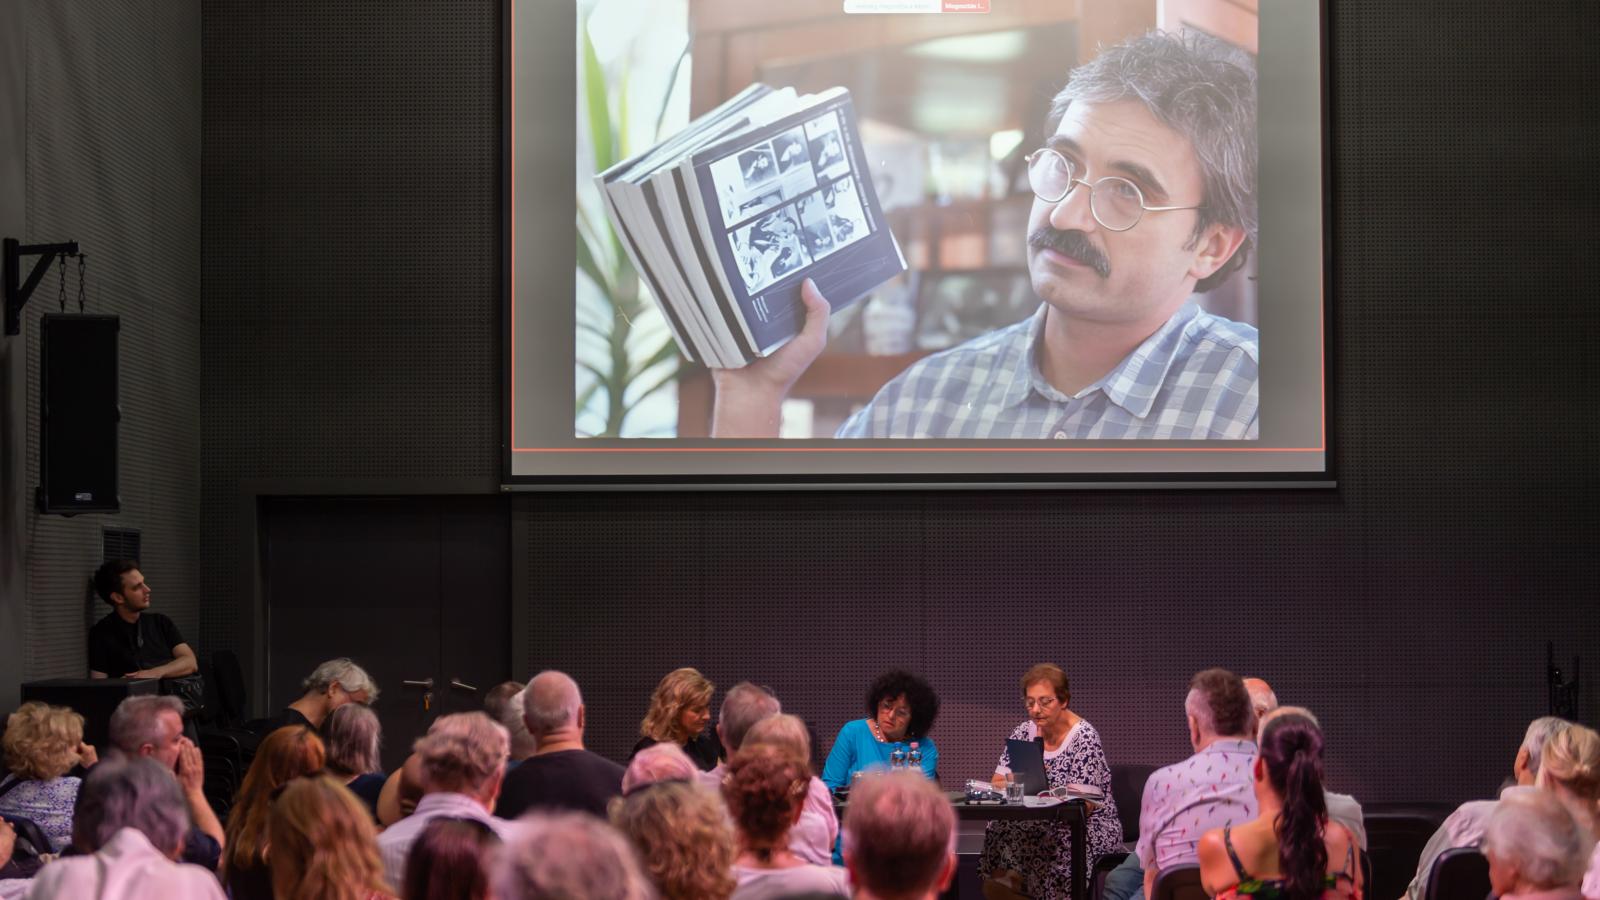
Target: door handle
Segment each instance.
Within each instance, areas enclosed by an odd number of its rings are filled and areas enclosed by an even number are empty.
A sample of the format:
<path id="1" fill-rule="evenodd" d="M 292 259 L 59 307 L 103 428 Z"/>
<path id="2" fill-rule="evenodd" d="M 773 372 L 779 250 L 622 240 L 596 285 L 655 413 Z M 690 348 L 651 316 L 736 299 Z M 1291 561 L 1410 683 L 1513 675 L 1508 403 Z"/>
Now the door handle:
<path id="1" fill-rule="evenodd" d="M 450 686 L 457 689 L 466 690 L 475 692 L 479 691 L 477 687 L 465 683 L 456 678 L 451 679 Z"/>
<path id="2" fill-rule="evenodd" d="M 434 686 L 434 681 L 431 677 L 421 680 L 403 680 L 403 684 L 407 686 L 421 687 L 425 690 L 431 690 Z"/>

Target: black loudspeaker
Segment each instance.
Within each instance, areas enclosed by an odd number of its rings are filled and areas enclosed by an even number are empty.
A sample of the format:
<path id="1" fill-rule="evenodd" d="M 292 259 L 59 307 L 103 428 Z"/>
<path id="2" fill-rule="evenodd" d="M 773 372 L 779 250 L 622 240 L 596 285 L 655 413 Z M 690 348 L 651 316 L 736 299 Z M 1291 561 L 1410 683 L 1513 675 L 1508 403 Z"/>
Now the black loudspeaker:
<path id="1" fill-rule="evenodd" d="M 114 316 L 51 314 L 42 317 L 41 436 L 41 485 L 38 490 L 39 511 L 69 515 L 87 512 L 118 512 L 118 429 L 120 420 L 118 362 L 119 317 Z"/>

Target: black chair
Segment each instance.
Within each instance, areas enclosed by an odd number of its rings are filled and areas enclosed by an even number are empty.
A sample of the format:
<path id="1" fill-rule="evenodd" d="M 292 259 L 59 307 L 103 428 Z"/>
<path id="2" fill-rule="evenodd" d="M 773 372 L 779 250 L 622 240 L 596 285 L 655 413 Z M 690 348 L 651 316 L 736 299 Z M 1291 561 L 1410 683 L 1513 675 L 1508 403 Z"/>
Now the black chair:
<path id="1" fill-rule="evenodd" d="M 1210 900 L 1210 896 L 1202 886 L 1199 866 L 1179 866 L 1160 872 L 1155 884 L 1153 897 L 1148 900 Z"/>
<path id="2" fill-rule="evenodd" d="M 1423 848 L 1451 810 L 1448 806 L 1412 804 L 1370 804 L 1364 810 L 1364 823 L 1368 837 L 1368 850 L 1372 866 L 1372 878 L 1362 893 L 1366 896 L 1378 898 L 1400 897 L 1415 875 Z"/>
<path id="3" fill-rule="evenodd" d="M 1148 765 L 1111 765 L 1111 792 L 1117 806 L 1125 843 L 1132 844 L 1137 842 L 1139 835 L 1139 819 L 1143 793 L 1146 783 L 1157 767 Z"/>
<path id="4" fill-rule="evenodd" d="M 215 724 L 222 726 L 240 725 L 244 720 L 248 703 L 246 684 L 237 654 L 230 650 L 216 650 L 211 655 L 212 676 L 209 680 L 215 692 L 216 697 Z"/>
<path id="5" fill-rule="evenodd" d="M 1484 900 L 1492 890 L 1487 859 L 1477 848 L 1464 847 L 1449 849 L 1437 858 L 1431 867 L 1425 893 L 1425 900 Z"/>
<path id="6" fill-rule="evenodd" d="M 1104 893 L 1105 883 L 1110 872 L 1122 864 L 1132 854 L 1118 851 L 1105 854 L 1097 859 L 1091 872 L 1088 887 L 1088 896 L 1094 900 L 1100 900 Z"/>

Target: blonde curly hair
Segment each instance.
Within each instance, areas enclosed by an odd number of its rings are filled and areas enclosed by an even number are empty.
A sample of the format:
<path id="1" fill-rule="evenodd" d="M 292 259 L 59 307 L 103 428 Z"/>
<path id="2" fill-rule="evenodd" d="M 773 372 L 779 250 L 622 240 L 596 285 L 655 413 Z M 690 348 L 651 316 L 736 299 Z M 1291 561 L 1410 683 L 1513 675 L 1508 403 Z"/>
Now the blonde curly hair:
<path id="1" fill-rule="evenodd" d="M 692 782 L 659 782 L 626 796 L 612 807 L 611 823 L 633 843 L 647 872 L 664 900 L 726 900 L 737 886 L 730 870 L 736 855 L 735 838 L 721 799 L 705 786 Z"/>
<path id="2" fill-rule="evenodd" d="M 79 748 L 83 740 L 84 718 L 69 708 L 32 701 L 24 704 L 8 717 L 2 745 L 6 767 L 19 778 L 46 781 L 62 776 L 80 761 Z"/>
<path id="3" fill-rule="evenodd" d="M 663 677 L 652 695 L 650 707 L 640 726 L 640 734 L 660 742 L 684 743 L 696 735 L 685 733 L 680 721 L 683 710 L 701 706 L 709 707 L 715 686 L 694 668 L 686 667 L 674 670 Z"/>

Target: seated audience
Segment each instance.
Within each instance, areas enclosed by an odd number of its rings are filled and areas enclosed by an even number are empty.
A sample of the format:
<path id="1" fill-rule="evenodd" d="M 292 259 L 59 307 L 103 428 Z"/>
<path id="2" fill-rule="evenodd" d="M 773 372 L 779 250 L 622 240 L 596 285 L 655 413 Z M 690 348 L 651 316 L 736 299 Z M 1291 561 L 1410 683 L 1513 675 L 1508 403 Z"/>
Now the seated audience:
<path id="1" fill-rule="evenodd" d="M 1251 766 L 1258 816 L 1250 822 L 1206 830 L 1197 847 L 1203 887 L 1210 895 L 1225 900 L 1247 895 L 1298 898 L 1360 897 L 1364 888 L 1355 837 L 1344 826 L 1328 818 L 1322 785 L 1323 743 L 1321 730 L 1309 717 L 1286 710 L 1269 719 L 1260 734 L 1259 752 Z"/>
<path id="2" fill-rule="evenodd" d="M 633 747 L 632 754 L 656 743 L 667 742 L 679 744 L 702 771 L 709 771 L 717 765 L 723 752 L 716 735 L 707 728 L 710 723 L 710 704 L 715 686 L 695 669 L 686 667 L 675 670 L 662 678 L 652 695 L 650 706 L 640 725 L 641 738 Z"/>
<path id="3" fill-rule="evenodd" d="M 725 693 L 714 730 L 725 754 L 730 757 L 740 749 L 747 733 L 755 723 L 782 712 L 778 698 L 768 689 L 748 682 L 739 682 Z M 719 794 L 722 780 L 726 773 L 726 762 L 719 762 L 716 766 L 702 773 L 702 782 Z"/>
<path id="4" fill-rule="evenodd" d="M 931 781 L 902 772 L 864 779 L 859 788 L 852 790 L 845 824 L 844 857 L 857 900 L 933 900 L 949 887 L 958 867 L 955 846 L 957 831 L 955 812 L 945 794 Z"/>
<path id="5" fill-rule="evenodd" d="M 83 742 L 83 717 L 69 708 L 28 701 L 7 718 L 4 736 L 0 741 L 8 774 L 0 781 L 0 814 L 28 819 L 38 826 L 52 844 L 52 848 L 38 848 L 43 852 L 59 852 L 71 844 L 73 811 L 80 785 L 80 778 L 66 774 L 77 765 L 93 766 L 98 759 L 94 749 Z"/>
<path id="6" fill-rule="evenodd" d="M 91 678 L 173 678 L 190 675 L 198 671 L 197 657 L 169 617 L 150 611 L 151 591 L 135 560 L 120 559 L 105 562 L 95 572 L 93 582 L 96 592 L 113 610 L 89 629 L 88 636 L 88 663 Z"/>
<path id="7" fill-rule="evenodd" d="M 688 777 L 640 785 L 612 805 L 611 821 L 632 843 L 662 900 L 726 900 L 737 885 L 730 871 L 735 857 L 734 835 L 720 797 L 693 778 L 692 770 Z M 686 756 L 672 744 L 662 744 L 640 751 L 629 769 L 654 751 L 671 750 L 692 768 Z"/>
<path id="8" fill-rule="evenodd" d="M 412 814 L 384 830 L 378 838 L 386 879 L 390 884 L 402 884 L 408 852 L 424 827 L 433 819 L 447 817 L 474 819 L 506 838 L 509 823 L 492 815 L 502 784 L 510 740 L 504 728 L 480 711 L 442 716 L 431 725 L 427 734 L 416 742 L 414 749 L 419 762 L 423 795 Z"/>
<path id="9" fill-rule="evenodd" d="M 1353 796 L 1325 789 L 1324 794 L 1330 818 L 1342 824 L 1352 832 L 1360 849 L 1365 850 L 1367 846 L 1367 838 L 1362 807 Z M 1276 695 L 1265 681 L 1259 678 L 1244 678 L 1244 683 L 1249 692 L 1258 730 L 1263 726 L 1269 714 L 1280 709 Z M 1316 717 L 1302 707 L 1293 708 L 1316 722 Z"/>
<path id="10" fill-rule="evenodd" d="M 382 900 L 396 894 L 385 881 L 369 809 L 337 780 L 322 775 L 291 779 L 272 803 L 267 837 L 271 852 L 270 862 L 272 886 L 276 897 L 300 900 Z"/>
<path id="11" fill-rule="evenodd" d="M 321 773 L 325 763 L 325 746 L 314 730 L 302 725 L 276 729 L 263 740 L 242 782 L 228 819 L 226 848 L 220 874 L 233 900 L 271 900 L 274 894 L 272 881 L 269 830 L 272 802 L 279 789 L 293 779 Z"/>
<path id="12" fill-rule="evenodd" d="M 376 821 L 379 796 L 386 779 L 380 763 L 381 726 L 375 712 L 360 703 L 349 703 L 336 708 L 325 721 L 321 736 L 325 747 L 327 773 L 343 784 L 366 805 Z"/>
<path id="13" fill-rule="evenodd" d="M 486 696 L 484 704 L 485 712 L 493 719 L 507 729 L 510 739 L 510 755 L 507 766 L 508 772 L 532 755 L 537 746 L 523 719 L 523 696 L 526 686 L 517 681 L 507 681 L 491 689 Z"/>
<path id="14" fill-rule="evenodd" d="M 378 698 L 379 691 L 375 683 L 367 672 L 348 658 L 339 658 L 324 662 L 302 681 L 303 696 L 291 703 L 278 715 L 268 719 L 260 726 L 252 725 L 264 734 L 288 725 L 300 725 L 318 731 L 329 714 L 340 706 L 350 703 L 369 705 Z"/>
<path id="15" fill-rule="evenodd" d="M 790 831 L 790 850 L 808 862 L 824 865 L 832 864 L 832 852 L 840 830 L 830 791 L 820 779 L 813 775 L 809 779 L 805 802 L 800 818 Z M 809 732 L 801 718 L 788 714 L 778 714 L 764 719 L 752 726 L 746 734 L 741 747 L 761 745 L 775 747 L 805 765 L 810 773 L 811 747 Z"/>
<path id="16" fill-rule="evenodd" d="M 509 774 L 496 812 L 504 818 L 515 818 L 530 810 L 578 810 L 604 818 L 609 801 L 620 794 L 624 768 L 584 748 L 586 712 L 577 683 L 564 673 L 545 670 L 531 680 L 524 695 L 524 722 L 537 743 L 535 753 Z"/>
<path id="17" fill-rule="evenodd" d="M 80 787 L 73 827 L 73 845 L 87 855 L 62 858 L 43 867 L 34 878 L 27 897 L 42 900 L 85 897 L 100 900 L 222 900 L 224 895 L 214 875 L 202 867 L 175 862 L 182 851 L 190 824 L 179 784 L 163 766 L 154 760 L 135 758 L 110 759 L 93 767 Z"/>
<path id="18" fill-rule="evenodd" d="M 1483 850 L 1489 862 L 1489 872 L 1493 893 L 1503 900 L 1533 900 L 1580 900 L 1580 884 L 1594 838 L 1571 814 L 1569 807 L 1549 792 L 1535 791 L 1505 796 L 1497 803 L 1484 828 Z"/>
<path id="19" fill-rule="evenodd" d="M 656 744 L 639 751 L 630 762 L 624 772 L 621 787 L 621 796 L 626 797 L 646 787 L 663 782 L 698 781 L 698 777 L 703 775 L 680 747 L 674 744 Z M 615 797 L 608 805 L 608 809 L 613 809 L 617 801 Z"/>
<path id="20" fill-rule="evenodd" d="M 1448 849 L 1460 847 L 1481 847 L 1485 826 L 1498 801 L 1494 800 L 1468 801 L 1448 816 L 1428 841 L 1420 855 L 1417 872 L 1408 886 L 1405 900 L 1418 900 L 1425 895 L 1427 881 L 1436 860 Z M 1512 773 L 1515 784 L 1501 790 L 1501 798 L 1519 792 L 1531 790 L 1540 770 L 1544 745 L 1554 736 L 1569 727 L 1570 723 L 1560 718 L 1547 716 L 1536 719 L 1530 723 L 1514 759 Z"/>
<path id="21" fill-rule="evenodd" d="M 1070 687 L 1065 671 L 1050 662 L 1033 666 L 1020 680 L 1023 704 L 1029 718 L 1011 732 L 1011 740 L 1042 740 L 1045 773 L 1051 789 L 1077 783 L 1098 788 L 1106 799 L 1088 817 L 1085 853 L 1086 866 L 1090 871 L 1102 855 L 1122 849 L 1122 831 L 1101 739 L 1093 726 L 1070 709 Z M 1070 829 L 1066 822 L 990 822 L 978 866 L 981 877 L 993 880 L 992 891 L 1013 890 L 1035 898 L 1061 899 L 1070 895 L 1071 875 Z M 998 783 L 1010 769 L 1009 753 L 1002 752 L 993 778 Z"/>
<path id="22" fill-rule="evenodd" d="M 405 761 L 400 768 L 388 776 L 380 792 L 377 811 L 380 828 L 385 828 L 413 813 L 423 794 L 420 760 L 414 751 Z"/>
<path id="23" fill-rule="evenodd" d="M 1553 794 L 1568 811 L 1581 829 L 1592 837 L 1600 835 L 1600 734 L 1585 726 L 1574 724 L 1550 737 L 1544 746 L 1540 768 L 1535 780 L 1535 787 Z"/>
<path id="24" fill-rule="evenodd" d="M 770 745 L 746 746 L 730 761 L 722 792 L 736 827 L 739 852 L 732 871 L 739 885 L 732 895 L 735 900 L 763 900 L 811 891 L 849 896 L 843 869 L 808 862 L 789 849 L 789 832 L 803 812 L 811 774 L 805 763 Z"/>
<path id="25" fill-rule="evenodd" d="M 936 778 L 938 751 L 928 734 L 938 714 L 940 698 L 926 681 L 904 670 L 893 670 L 880 675 L 868 689 L 865 705 L 866 718 L 851 720 L 841 728 L 828 755 L 821 778 L 830 789 L 847 788 L 856 772 L 889 767 L 892 751 L 908 751 L 914 745 L 921 754 L 923 772 L 930 778 Z"/>
<path id="26" fill-rule="evenodd" d="M 221 853 L 226 841 L 224 829 L 204 793 L 205 776 L 203 758 L 199 749 L 183 732 L 183 703 L 175 696 L 127 696 L 114 710 L 108 725 L 108 740 L 113 751 L 129 758 L 150 758 L 173 775 L 180 787 L 192 824 L 186 839 L 182 860 L 214 870 L 219 866 Z"/>
<path id="27" fill-rule="evenodd" d="M 435 818 L 423 828 L 408 855 L 402 887 L 405 900 L 489 900 L 488 866 L 490 857 L 501 844 L 500 838 L 488 825 L 473 819 Z"/>
<path id="28" fill-rule="evenodd" d="M 536 813 L 519 822 L 517 832 L 492 862 L 491 881 L 492 895 L 499 900 L 651 900 L 655 894 L 627 840 L 607 824 L 586 813 L 568 812 L 564 813 Z"/>

